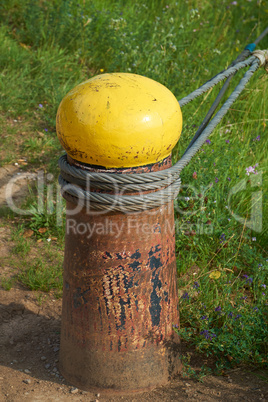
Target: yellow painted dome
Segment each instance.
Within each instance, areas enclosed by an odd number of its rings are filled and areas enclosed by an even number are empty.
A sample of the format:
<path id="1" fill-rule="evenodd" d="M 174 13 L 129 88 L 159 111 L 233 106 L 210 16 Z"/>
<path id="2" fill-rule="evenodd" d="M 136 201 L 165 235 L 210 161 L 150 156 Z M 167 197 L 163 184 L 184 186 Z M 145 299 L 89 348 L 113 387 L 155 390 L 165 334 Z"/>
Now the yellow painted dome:
<path id="1" fill-rule="evenodd" d="M 174 95 L 163 85 L 153 80 L 139 75 L 124 73 L 101 74 L 78 85 L 65 96 L 60 104 L 57 114 L 57 135 L 66 152 L 75 160 L 89 164 L 103 166 L 107 168 L 135 167 L 155 163 L 168 156 L 180 137 L 182 126 L 182 116 L 179 104 Z"/>

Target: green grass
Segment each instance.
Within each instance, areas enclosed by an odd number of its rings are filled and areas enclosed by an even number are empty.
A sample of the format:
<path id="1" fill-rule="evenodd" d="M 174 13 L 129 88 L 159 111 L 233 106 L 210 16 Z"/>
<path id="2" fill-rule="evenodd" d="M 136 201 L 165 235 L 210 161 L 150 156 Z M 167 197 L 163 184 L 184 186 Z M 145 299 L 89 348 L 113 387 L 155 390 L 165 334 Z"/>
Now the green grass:
<path id="1" fill-rule="evenodd" d="M 24 231 L 23 227 L 20 227 L 18 230 L 14 231 L 12 238 L 12 239 L 15 243 L 14 248 L 13 246 L 12 252 L 21 257 L 24 257 L 28 255 L 30 251 L 31 248 L 29 242 L 23 236 L 23 231 Z"/>
<path id="2" fill-rule="evenodd" d="M 41 260 L 31 263 L 27 260 L 31 249 L 38 240 L 45 242 L 52 237 L 57 238 L 56 249 L 62 250 L 64 231 L 64 214 L 56 212 L 59 199 L 56 195 L 57 159 L 63 152 L 55 133 L 55 118 L 57 109 L 63 96 L 77 84 L 101 72 L 129 72 L 147 76 L 165 85 L 180 99 L 198 87 L 230 64 L 248 43 L 253 42 L 266 27 L 268 11 L 266 2 L 242 1 L 183 1 L 113 1 L 97 0 L 93 2 L 67 0 L 31 1 L 3 0 L 0 7 L 1 25 L 0 29 L 1 111 L 0 117 L 3 128 L 0 149 L 2 164 L 13 163 L 24 156 L 28 164 L 20 166 L 26 171 L 34 171 L 40 167 L 44 172 L 44 208 L 38 212 L 38 200 L 34 189 L 24 207 L 31 208 L 32 216 L 20 217 L 21 230 L 14 237 L 14 252 L 29 263 L 17 278 L 28 288 L 47 291 L 61 288 L 61 274 L 60 265 Z M 259 69 L 238 99 L 199 153 L 182 172 L 183 187 L 175 204 L 176 228 L 176 245 L 180 294 L 181 336 L 200 351 L 217 357 L 219 371 L 229 365 L 244 363 L 265 366 L 267 362 L 267 291 L 263 285 L 268 286 L 267 273 L 267 141 L 268 109 L 267 101 L 268 79 L 263 69 Z M 173 162 L 180 158 L 217 94 L 217 88 L 210 93 L 195 100 L 183 108 L 183 134 L 173 152 Z M 254 226 L 249 219 L 257 212 L 262 212 L 262 226 Z M 244 73 L 239 73 L 234 77 L 225 99 L 238 83 Z M 31 241 L 19 235 L 26 229 L 34 231 Z M 246 168 L 257 165 L 258 174 L 246 174 Z M 268 48 L 268 36 L 257 46 L 262 49 Z M 52 205 L 48 194 L 52 184 L 54 193 Z M 52 182 L 47 179 L 48 172 L 54 175 Z"/>
<path id="3" fill-rule="evenodd" d="M 45 292 L 49 292 L 52 289 L 62 290 L 62 264 L 51 264 L 50 269 L 47 269 L 47 262 L 40 258 L 37 258 L 37 260 L 29 266 L 28 266 L 19 273 L 18 278 L 19 281 L 30 289 L 33 290 L 40 290 Z"/>
<path id="4" fill-rule="evenodd" d="M 10 278 L 11 277 L 2 277 L 0 280 L 0 288 L 1 286 L 4 290 L 8 291 L 11 290 L 16 280 L 14 277 Z"/>
<path id="5" fill-rule="evenodd" d="M 6 290 L 10 290 L 16 283 L 32 290 L 47 292 L 53 292 L 54 297 L 61 297 L 62 293 L 62 270 L 63 260 L 62 239 L 51 236 L 51 230 L 44 226 L 38 226 L 42 229 L 40 234 L 40 232 L 30 229 L 27 221 L 20 223 L 17 218 L 13 218 L 17 221 L 17 228 L 12 230 L 10 241 L 13 246 L 11 252 L 11 256 L 7 257 L 2 257 L 0 262 L 4 267 L 7 263 L 11 270 L 12 276 L 4 276 L 0 277 L 0 286 Z"/>

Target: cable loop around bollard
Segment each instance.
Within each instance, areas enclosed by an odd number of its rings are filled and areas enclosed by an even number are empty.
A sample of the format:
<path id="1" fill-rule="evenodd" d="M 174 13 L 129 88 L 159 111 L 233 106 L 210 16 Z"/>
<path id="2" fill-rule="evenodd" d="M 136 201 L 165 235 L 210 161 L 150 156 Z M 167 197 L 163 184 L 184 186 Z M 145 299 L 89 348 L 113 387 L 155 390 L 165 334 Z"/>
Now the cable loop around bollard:
<path id="1" fill-rule="evenodd" d="M 66 155 L 61 156 L 59 160 L 59 166 L 61 170 L 59 181 L 64 195 L 71 197 L 76 203 L 83 205 L 89 205 L 92 210 L 105 210 L 125 212 L 136 212 L 161 206 L 175 199 L 179 193 L 181 182 L 179 175 L 182 170 L 190 161 L 194 155 L 195 155 L 241 93 L 254 73 L 263 64 L 259 54 L 254 54 L 245 61 L 238 61 L 235 65 L 231 65 L 227 70 L 219 74 L 198 89 L 179 101 L 180 106 L 182 107 L 214 86 L 223 80 L 234 75 L 238 71 L 243 68 L 249 66 L 249 68 L 233 92 L 213 118 L 198 135 L 187 149 L 181 159 L 173 166 L 169 168 L 158 172 L 131 174 L 103 173 L 89 172 L 69 164 Z M 140 195 L 120 195 L 120 192 L 124 191 L 129 191 L 140 192 Z M 84 188 L 105 191 L 110 191 L 115 190 L 115 194 L 109 194 L 86 190 Z M 143 191 L 154 191 L 145 195 Z"/>
<path id="2" fill-rule="evenodd" d="M 122 212 L 135 212 L 159 207 L 175 199 L 179 192 L 181 183 L 180 177 L 167 187 L 156 192 L 145 194 L 141 192 L 139 195 L 131 195 L 109 194 L 99 193 L 85 190 L 77 186 L 71 185 L 60 176 L 59 181 L 63 191 L 80 200 L 84 205 L 88 205 L 90 209 L 99 210 L 106 210 Z"/>

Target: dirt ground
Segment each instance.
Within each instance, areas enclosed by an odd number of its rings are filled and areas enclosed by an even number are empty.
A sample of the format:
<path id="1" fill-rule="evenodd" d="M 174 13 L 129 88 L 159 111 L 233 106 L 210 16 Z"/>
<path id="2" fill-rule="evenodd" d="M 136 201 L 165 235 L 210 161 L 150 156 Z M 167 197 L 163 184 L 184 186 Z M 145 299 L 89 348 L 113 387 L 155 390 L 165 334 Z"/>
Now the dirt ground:
<path id="1" fill-rule="evenodd" d="M 100 395 L 78 389 L 73 384 L 69 384 L 61 375 L 58 368 L 58 359 L 60 344 L 61 300 L 54 299 L 52 294 L 47 294 L 40 303 L 40 292 L 30 291 L 16 284 L 9 292 L 0 287 L 0 402 L 35 401 L 102 401 L 121 402 L 140 401 L 144 402 L 183 401 L 268 401 L 268 373 L 263 371 L 255 371 L 237 368 L 220 377 L 212 376 L 206 377 L 202 383 L 180 376 L 174 379 L 166 386 L 158 388 L 150 392 L 121 397 L 117 396 L 107 397 L 100 392 Z M 12 274 L 12 270 L 8 264 L 8 257 L 12 252 L 12 243 L 10 239 L 10 232 L 0 221 L 0 275 L 7 276 Z M 197 370 L 203 363 L 202 359 L 195 359 L 193 351 L 193 367 Z"/>
<path id="2" fill-rule="evenodd" d="M 0 289 L 0 401 L 14 402 L 19 401 L 112 401 L 116 402 L 145 401 L 182 401 L 186 400 L 201 401 L 263 401 L 268 400 L 268 381 L 260 378 L 263 373 L 237 369 L 229 372 L 227 376 L 218 377 L 214 376 L 206 377 L 202 383 L 189 379 L 185 379 L 180 376 L 171 381 L 169 385 L 147 393 L 124 397 L 106 397 L 101 394 L 97 395 L 77 389 L 63 379 L 58 370 L 58 356 L 60 344 L 59 335 L 60 331 L 61 301 L 49 297 L 39 305 L 36 298 L 37 294 L 20 288 L 15 288 L 8 291 Z"/>

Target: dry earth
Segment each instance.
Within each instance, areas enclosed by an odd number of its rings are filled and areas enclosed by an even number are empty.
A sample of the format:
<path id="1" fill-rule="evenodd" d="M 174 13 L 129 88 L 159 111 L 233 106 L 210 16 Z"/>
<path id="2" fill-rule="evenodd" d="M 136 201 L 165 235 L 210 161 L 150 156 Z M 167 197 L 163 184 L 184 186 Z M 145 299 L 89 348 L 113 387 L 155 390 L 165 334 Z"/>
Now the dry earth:
<path id="1" fill-rule="evenodd" d="M 100 396 L 74 388 L 63 379 L 58 371 L 58 362 L 61 307 L 61 300 L 55 300 L 51 295 L 40 306 L 37 302 L 37 293 L 14 287 L 11 291 L 0 290 L 0 401 L 14 402 L 19 400 L 26 401 L 112 401 L 116 402 L 145 401 L 182 401 L 186 400 L 199 401 L 263 401 L 268 400 L 268 383 L 260 378 L 259 374 L 241 369 L 230 371 L 228 376 L 220 377 L 210 376 L 204 379 L 204 384 L 189 379 L 185 379 L 179 376 L 167 386 L 159 388 L 151 392 L 125 397 L 105 397 L 100 391 Z"/>
<path id="2" fill-rule="evenodd" d="M 266 372 L 238 369 L 230 371 L 228 375 L 219 377 L 213 376 L 206 377 L 202 383 L 179 376 L 171 381 L 168 385 L 147 393 L 121 397 L 119 396 L 108 397 L 102 394 L 98 395 L 78 389 L 64 380 L 58 370 L 58 356 L 60 345 L 61 300 L 55 300 L 52 294 L 46 295 L 40 304 L 39 292 L 32 292 L 17 285 L 9 291 L 0 288 L 0 401 L 14 402 L 21 401 L 109 401 L 113 402 L 148 401 L 214 401 L 268 401 L 268 376 Z M 2 225 L 4 221 L 0 219 L 0 277 L 12 275 L 12 271 L 8 263 L 8 258 L 12 253 L 12 243 L 10 239 L 10 231 Z M 193 368 L 200 368 L 203 362 L 193 354 Z M 16 195 L 20 195 L 19 189 L 16 189 Z M 1 183 L 2 189 L 5 183 Z"/>

